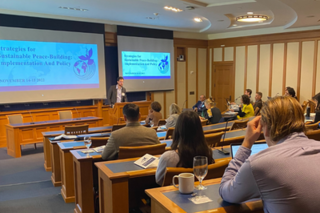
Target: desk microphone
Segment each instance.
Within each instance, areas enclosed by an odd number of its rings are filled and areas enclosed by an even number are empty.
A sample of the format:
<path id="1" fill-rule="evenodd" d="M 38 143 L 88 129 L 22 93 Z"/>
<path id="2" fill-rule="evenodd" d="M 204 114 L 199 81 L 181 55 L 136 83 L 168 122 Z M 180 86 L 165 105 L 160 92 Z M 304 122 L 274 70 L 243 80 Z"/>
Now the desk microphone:
<path id="1" fill-rule="evenodd" d="M 185 104 L 187 101 L 186 99 L 183 104 L 182 109 L 183 109 Z"/>
<path id="2" fill-rule="evenodd" d="M 236 98 L 235 101 L 236 101 L 242 96 L 240 96 Z"/>
<path id="3" fill-rule="evenodd" d="M 31 113 L 28 109 L 28 111 L 31 117 L 32 122 L 30 122 L 30 124 L 34 124 L 34 121 Z"/>
<path id="4" fill-rule="evenodd" d="M 74 109 L 76 110 L 78 117 L 78 118 L 75 119 L 77 120 L 81 120 L 81 116 L 80 118 L 79 113 L 76 107 Z"/>
<path id="5" fill-rule="evenodd" d="M 234 118 L 231 118 L 227 119 L 227 120 L 225 128 L 225 132 L 223 136 L 223 139 L 222 144 L 224 143 L 225 137 L 227 130 L 227 128 L 228 122 L 232 120 Z M 218 149 L 219 152 L 225 155 L 228 155 L 230 153 L 222 148 L 224 147 L 222 146 L 221 149 Z"/>

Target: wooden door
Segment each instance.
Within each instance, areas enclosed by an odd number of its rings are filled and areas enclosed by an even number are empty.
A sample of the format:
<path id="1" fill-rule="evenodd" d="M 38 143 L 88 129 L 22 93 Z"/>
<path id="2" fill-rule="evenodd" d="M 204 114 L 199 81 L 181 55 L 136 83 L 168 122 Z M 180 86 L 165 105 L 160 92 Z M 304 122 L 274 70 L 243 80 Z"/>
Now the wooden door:
<path id="1" fill-rule="evenodd" d="M 212 86 L 213 91 L 212 92 L 216 105 L 221 111 L 222 112 L 226 110 L 227 109 L 226 104 L 226 99 L 229 99 L 234 100 L 235 77 L 234 71 L 234 67 L 233 63 L 220 63 L 214 65 L 213 73 L 212 78 L 213 85 Z"/>

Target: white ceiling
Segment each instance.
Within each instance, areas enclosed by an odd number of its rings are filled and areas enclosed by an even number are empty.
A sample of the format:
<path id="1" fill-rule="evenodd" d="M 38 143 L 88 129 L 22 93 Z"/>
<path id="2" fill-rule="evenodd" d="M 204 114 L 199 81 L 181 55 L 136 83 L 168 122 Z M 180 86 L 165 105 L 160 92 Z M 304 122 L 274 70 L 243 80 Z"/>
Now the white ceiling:
<path id="1" fill-rule="evenodd" d="M 77 20 L 110 24 L 116 24 L 146 27 L 151 27 L 161 29 L 170 29 L 175 31 L 194 32 L 202 32 L 208 34 L 232 32 L 242 30 L 248 30 L 281 27 L 285 29 L 314 26 L 320 26 L 320 0 L 53 0 L 0 0 L 0 13 L 19 14 L 23 14 L 31 16 L 56 18 L 60 19 Z M 235 21 L 235 16 L 244 15 L 248 12 L 252 12 L 269 16 L 269 20 L 263 23 L 247 24 L 243 24 Z M 163 6 L 173 6 L 184 10 L 183 12 L 177 13 L 164 10 Z M 89 10 L 85 12 L 59 9 L 60 6 L 87 9 Z M 197 23 L 192 20 L 196 17 L 203 18 L 203 22 Z M 186 6 L 194 6 L 195 10 L 187 10 Z M 154 19 L 146 19 L 151 16 Z M 153 13 L 158 13 L 157 17 Z M 237 26 L 232 25 L 237 24 Z"/>

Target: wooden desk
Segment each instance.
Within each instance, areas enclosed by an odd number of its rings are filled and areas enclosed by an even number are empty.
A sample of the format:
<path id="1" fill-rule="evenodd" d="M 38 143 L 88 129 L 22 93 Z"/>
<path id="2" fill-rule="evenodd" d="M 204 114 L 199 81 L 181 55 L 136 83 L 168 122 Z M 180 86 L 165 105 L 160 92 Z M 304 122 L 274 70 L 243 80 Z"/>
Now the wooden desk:
<path id="1" fill-rule="evenodd" d="M 230 129 L 234 122 L 235 121 L 231 121 L 227 123 L 225 122 L 211 125 L 203 126 L 204 135 L 205 134 L 209 134 L 223 131 L 228 130 Z"/>
<path id="2" fill-rule="evenodd" d="M 65 145 L 71 149 L 75 149 L 86 148 L 83 143 L 82 141 L 77 142 L 73 140 L 67 140 L 53 141 L 54 137 L 51 138 L 49 138 L 51 155 L 52 171 L 51 180 L 53 184 L 55 187 L 60 186 L 61 186 L 62 182 L 61 183 L 62 178 L 61 173 L 61 159 L 58 142 L 59 143 L 63 143 L 64 144 L 68 142 L 74 142 L 70 144 Z M 109 137 L 111 133 L 106 132 L 104 133 L 96 133 L 80 135 L 78 136 L 81 137 L 89 136 L 92 137 Z M 101 147 L 102 144 L 97 145 Z M 94 146 L 94 144 L 91 145 Z"/>
<path id="3" fill-rule="evenodd" d="M 46 132 L 42 132 L 43 137 L 44 155 L 44 167 L 46 171 L 52 171 L 51 154 L 52 151 L 51 151 L 49 138 L 54 137 L 59 135 L 64 134 L 64 130 L 59 130 L 61 131 L 54 131 Z M 101 127 L 97 127 L 89 128 L 89 133 L 107 132 L 111 132 L 112 128 L 112 126 L 105 126 Z"/>
<path id="4" fill-rule="evenodd" d="M 101 162 L 94 164 L 98 167 L 99 182 L 99 197 L 100 213 L 109 213 L 128 212 L 130 207 L 134 207 L 134 204 L 138 202 L 139 195 L 143 193 L 142 189 L 153 188 L 158 186 L 155 182 L 155 176 L 156 168 L 144 169 L 133 164 L 135 163 L 133 162 L 140 158 L 133 158 L 129 159 Z M 230 156 L 225 156 L 219 159 L 215 156 L 216 161 L 224 160 Z"/>
<path id="5" fill-rule="evenodd" d="M 188 212 L 200 212 L 231 213 L 244 213 L 250 212 L 263 213 L 263 205 L 261 200 L 247 202 L 239 205 L 235 204 L 228 203 L 223 201 L 219 194 L 218 188 L 221 181 L 221 177 L 217 179 L 203 180 L 203 185 L 207 185 L 208 189 L 204 191 L 198 191 L 199 196 L 200 195 L 204 194 L 213 200 L 212 202 L 204 204 L 194 204 L 187 199 L 192 195 L 181 195 L 178 191 L 178 189 L 173 186 L 162 187 L 150 189 L 146 190 L 146 192 L 151 199 L 151 213 L 166 213 L 170 212 L 179 213 L 186 213 L 188 208 Z"/>
<path id="6" fill-rule="evenodd" d="M 98 126 L 98 123 L 101 122 L 102 118 L 96 117 L 84 117 L 80 120 L 76 119 L 56 120 L 44 121 L 38 122 L 34 122 L 34 124 L 29 123 L 15 124 L 6 124 L 7 150 L 7 154 L 13 157 L 21 157 L 21 145 L 27 144 L 31 144 L 41 142 L 43 142 L 42 132 L 61 130 L 63 130 L 66 125 L 76 125 L 89 124 L 90 127 L 94 127 Z"/>

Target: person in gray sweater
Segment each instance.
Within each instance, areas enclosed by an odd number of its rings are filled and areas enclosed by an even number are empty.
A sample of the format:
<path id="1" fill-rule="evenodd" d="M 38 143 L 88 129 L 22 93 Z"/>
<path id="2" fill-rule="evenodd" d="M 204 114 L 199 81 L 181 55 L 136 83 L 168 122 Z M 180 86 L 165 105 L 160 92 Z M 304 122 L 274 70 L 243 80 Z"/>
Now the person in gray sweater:
<path id="1" fill-rule="evenodd" d="M 197 113 L 193 111 L 187 111 L 180 114 L 174 131 L 172 144 L 171 147 L 172 150 L 165 152 L 160 158 L 156 173 L 156 181 L 160 186 L 163 183 L 164 177 L 166 171 L 166 167 L 176 167 L 193 168 L 193 158 L 196 156 L 206 156 L 208 159 L 208 164 L 214 163 L 214 159 L 212 157 L 212 150 L 208 146 L 205 139 L 201 122 Z"/>
<path id="2" fill-rule="evenodd" d="M 180 113 L 181 113 L 179 106 L 176 104 L 174 103 L 170 105 L 169 110 L 170 115 L 169 118 L 166 119 L 166 127 L 167 129 L 171 127 L 175 127 Z"/>
<path id="3" fill-rule="evenodd" d="M 102 160 L 114 160 L 118 158 L 119 146 L 137 146 L 152 145 L 159 144 L 160 142 L 155 130 L 143 126 L 139 124 L 140 116 L 139 107 L 134 104 L 126 104 L 123 108 L 124 119 L 126 122 L 126 127 L 124 127 L 111 133 L 111 135 L 102 154 Z"/>

